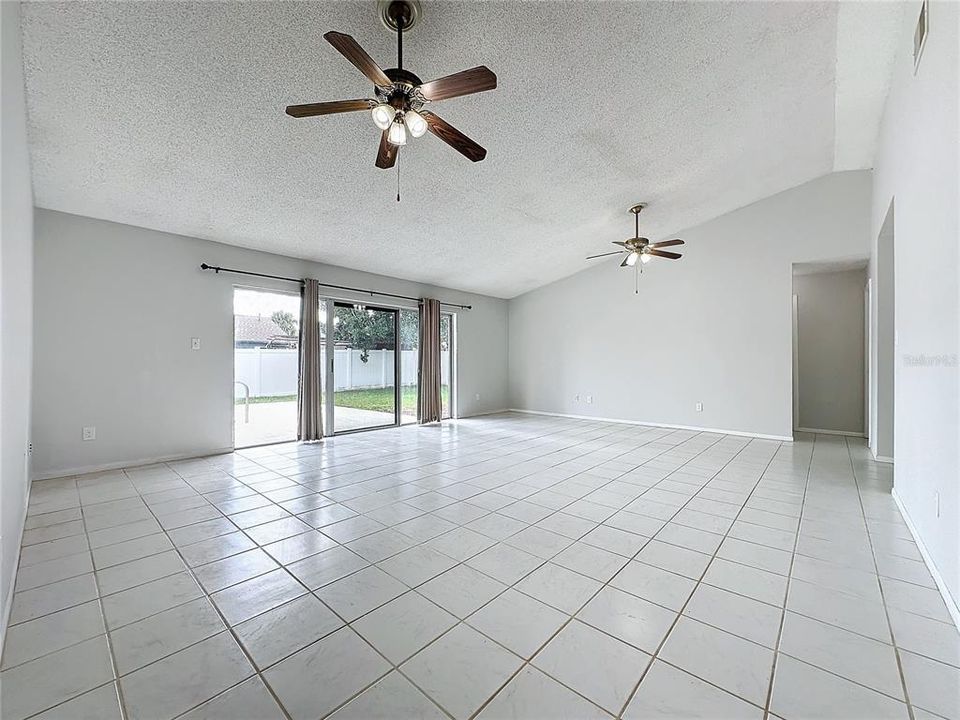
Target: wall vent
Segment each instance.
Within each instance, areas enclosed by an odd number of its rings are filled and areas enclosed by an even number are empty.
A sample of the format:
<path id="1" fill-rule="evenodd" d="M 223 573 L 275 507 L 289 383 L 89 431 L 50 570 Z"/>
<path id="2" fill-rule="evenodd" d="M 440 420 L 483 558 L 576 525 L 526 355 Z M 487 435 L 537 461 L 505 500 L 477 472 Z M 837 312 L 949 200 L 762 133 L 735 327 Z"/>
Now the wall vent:
<path id="1" fill-rule="evenodd" d="M 917 72 L 927 37 L 929 28 L 929 0 L 923 0 L 920 11 L 915 30 L 914 37 L 913 55 L 914 61 L 914 71 Z"/>

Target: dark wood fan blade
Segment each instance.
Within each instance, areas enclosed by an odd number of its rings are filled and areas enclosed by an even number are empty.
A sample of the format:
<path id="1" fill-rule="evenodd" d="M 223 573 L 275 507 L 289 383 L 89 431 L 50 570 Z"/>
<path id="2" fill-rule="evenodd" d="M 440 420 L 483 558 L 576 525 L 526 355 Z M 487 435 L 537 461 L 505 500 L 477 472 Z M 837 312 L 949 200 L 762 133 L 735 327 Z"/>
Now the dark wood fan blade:
<path id="1" fill-rule="evenodd" d="M 497 76 L 484 65 L 473 68 L 421 84 L 420 90 L 425 98 L 432 101 L 437 101 L 494 89 L 497 87 Z"/>
<path id="2" fill-rule="evenodd" d="M 667 241 L 659 242 L 651 244 L 648 247 L 656 249 L 657 248 L 667 247 L 672 246 L 680 245 L 684 244 L 684 241 L 680 239 L 675 239 Z"/>
<path id="3" fill-rule="evenodd" d="M 604 257 L 612 255 L 619 255 L 623 251 L 612 251 L 614 252 L 605 253 L 589 256 L 585 259 L 593 259 L 601 257 Z"/>
<path id="4" fill-rule="evenodd" d="M 615 244 L 625 248 L 626 246 L 626 242 L 620 241 L 612 241 L 612 244 Z"/>
<path id="5" fill-rule="evenodd" d="M 428 124 L 429 129 L 432 133 L 469 159 L 475 163 L 484 159 L 487 151 L 444 120 L 432 112 L 422 111 L 421 114 Z"/>
<path id="6" fill-rule="evenodd" d="M 630 257 L 628 254 L 628 256 L 624 258 L 624 259 L 620 265 L 620 267 L 626 267 L 630 264 L 628 264 L 628 258 Z"/>
<path id="7" fill-rule="evenodd" d="M 647 253 L 654 256 L 661 257 L 669 259 L 678 259 L 682 257 L 682 255 L 677 253 L 653 249 L 648 249 Z"/>
<path id="8" fill-rule="evenodd" d="M 293 105 L 286 106 L 286 113 L 293 117 L 299 118 L 365 110 L 370 109 L 370 101 L 361 99 L 356 100 L 349 100 Z"/>
<path id="9" fill-rule="evenodd" d="M 379 86 L 389 86 L 393 83 L 377 64 L 356 41 L 352 36 L 332 31 L 325 34 L 324 38 L 343 55 L 372 82 Z"/>
<path id="10" fill-rule="evenodd" d="M 378 152 L 376 163 L 376 167 L 383 169 L 387 169 L 391 168 L 395 165 L 398 155 L 399 147 L 388 142 L 388 131 L 383 131 Z"/>

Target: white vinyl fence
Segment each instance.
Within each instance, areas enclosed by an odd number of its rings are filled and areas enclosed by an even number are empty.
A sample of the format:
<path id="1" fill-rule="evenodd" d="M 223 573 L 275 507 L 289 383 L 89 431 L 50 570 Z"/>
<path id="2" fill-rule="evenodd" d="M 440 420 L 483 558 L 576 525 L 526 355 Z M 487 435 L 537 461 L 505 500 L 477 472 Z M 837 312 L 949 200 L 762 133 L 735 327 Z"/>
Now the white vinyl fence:
<path id="1" fill-rule="evenodd" d="M 247 385 L 251 397 L 293 395 L 297 394 L 298 370 L 298 351 L 293 349 L 256 349 L 235 349 L 235 381 Z M 335 390 L 388 387 L 394 385 L 394 350 L 370 350 L 367 362 L 361 360 L 362 351 L 355 349 L 337 348 L 335 352 L 334 359 Z M 417 350 L 400 351 L 401 377 L 403 385 L 415 385 L 417 381 Z M 441 355 L 442 382 L 448 384 L 449 351 L 443 351 Z M 236 397 L 243 397 L 244 391 L 240 385 L 235 385 Z M 326 367 L 325 348 L 322 352 L 322 367 Z"/>

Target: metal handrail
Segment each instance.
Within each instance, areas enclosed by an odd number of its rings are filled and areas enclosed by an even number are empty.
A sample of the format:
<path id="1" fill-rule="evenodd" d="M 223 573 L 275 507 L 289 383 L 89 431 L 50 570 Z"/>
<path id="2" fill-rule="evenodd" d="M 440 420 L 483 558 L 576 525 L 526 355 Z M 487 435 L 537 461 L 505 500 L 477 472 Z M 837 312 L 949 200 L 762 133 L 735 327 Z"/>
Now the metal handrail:
<path id="1" fill-rule="evenodd" d="M 235 381 L 234 385 L 239 384 L 244 388 L 245 393 L 244 397 L 245 403 L 245 412 L 244 423 L 247 424 L 249 423 L 249 405 L 250 395 L 249 386 L 245 383 L 241 381 Z"/>

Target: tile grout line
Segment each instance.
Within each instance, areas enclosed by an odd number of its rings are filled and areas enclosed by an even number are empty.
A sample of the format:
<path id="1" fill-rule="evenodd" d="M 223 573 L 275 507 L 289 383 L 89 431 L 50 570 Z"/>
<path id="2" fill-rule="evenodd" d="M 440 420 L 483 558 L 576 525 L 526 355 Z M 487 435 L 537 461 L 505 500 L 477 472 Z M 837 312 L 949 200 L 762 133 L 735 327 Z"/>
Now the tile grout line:
<path id="1" fill-rule="evenodd" d="M 188 712 L 219 696 L 225 692 L 247 681 L 252 677 L 259 677 L 262 683 L 283 713 L 287 720 L 292 720 L 286 709 L 279 701 L 274 692 L 272 687 L 263 679 L 258 665 L 254 662 L 253 658 L 240 640 L 233 627 L 227 620 L 225 616 L 196 576 L 194 572 L 180 552 L 178 548 L 160 522 L 151 508 L 148 505 L 148 510 L 160 526 L 162 531 L 173 546 L 175 551 L 183 564 L 185 570 L 203 594 L 204 597 L 217 614 L 224 627 L 230 634 L 234 642 L 246 659 L 254 673 L 253 675 L 245 677 L 232 685 L 224 689 L 212 696 L 203 700 L 199 703 L 188 708 L 174 717 L 179 717 Z M 126 675 L 130 675 L 154 664 L 173 656 L 176 653 L 171 653 L 135 669 Z M 188 648 L 193 647 L 223 632 L 218 630 L 218 632 L 189 645 L 185 648 L 181 648 L 178 652 Z M 117 675 L 117 683 L 120 687 L 120 677 Z M 179 607 L 187 603 L 182 603 L 173 607 Z M 168 608 L 159 612 L 165 612 L 173 608 Z M 193 487 L 185 478 L 184 480 L 187 484 Z M 128 623 L 129 626 L 135 623 Z M 300 581 L 294 578 L 298 583 Z"/>
<path id="2" fill-rule="evenodd" d="M 765 702 L 763 708 L 764 713 L 763 718 L 767 720 L 771 714 L 770 708 L 772 701 L 778 661 L 790 594 L 790 588 L 793 577 L 793 570 L 803 524 L 807 492 L 809 487 L 816 447 L 816 434 L 811 443 L 800 506 L 800 514 L 798 518 L 790 560 L 777 634 L 773 650 L 773 657 Z"/>
<path id="3" fill-rule="evenodd" d="M 607 583 L 602 583 L 600 588 L 596 592 L 581 605 L 575 613 L 571 614 L 566 613 L 565 611 L 560 611 L 565 614 L 569 614 L 567 620 L 563 623 L 545 640 L 541 644 L 532 654 L 530 659 L 524 658 L 514 651 L 508 648 L 501 643 L 495 639 L 490 637 L 478 630 L 468 623 L 466 618 L 462 619 L 458 618 L 458 622 L 452 627 L 447 630 L 439 636 L 423 647 L 418 650 L 414 655 L 421 652 L 441 639 L 445 635 L 451 631 L 456 627 L 460 625 L 465 625 L 470 628 L 479 633 L 486 639 L 498 646 L 502 648 L 513 656 L 517 657 L 522 661 L 520 667 L 515 671 L 507 677 L 507 678 L 502 684 L 498 686 L 494 692 L 486 698 L 479 708 L 474 711 L 470 716 L 471 718 L 475 717 L 480 714 L 499 693 L 506 686 L 528 666 L 530 665 L 530 660 L 537 655 L 538 652 L 564 629 L 569 623 L 573 621 L 575 614 L 594 597 L 605 587 L 606 587 Z M 552 561 L 552 558 L 544 560 L 538 557 L 538 558 L 542 560 L 537 566 L 527 573 L 526 573 L 520 578 L 512 584 L 507 586 L 506 589 L 499 593 L 495 596 L 479 607 L 473 610 L 469 615 L 472 615 L 493 602 L 498 598 L 511 589 L 516 589 L 516 585 L 521 582 L 527 577 L 548 563 Z M 541 670 L 535 666 L 533 666 L 536 670 L 542 673 L 556 682 L 568 690 L 583 698 L 592 704 L 599 708 L 600 706 L 574 689 L 568 686 L 542 670 Z M 685 442 L 691 440 L 695 437 L 697 437 L 697 434 L 695 434 L 690 437 L 671 447 L 663 450 L 647 460 L 646 463 L 650 460 L 660 456 L 672 450 Z M 413 684 L 420 689 L 418 685 L 405 673 L 397 665 L 396 669 L 400 674 Z M 723 438 L 719 438 L 709 446 L 705 448 L 698 453 L 693 457 L 696 457 L 705 452 L 710 448 L 717 444 Z M 497 543 L 502 543 L 510 537 L 512 537 L 522 531 L 521 530 L 508 536 L 502 540 L 497 541 Z M 611 478 L 605 483 L 599 487 L 604 487 L 609 484 L 615 481 L 618 478 Z M 569 503 L 563 507 L 567 507 L 571 504 L 583 499 L 583 495 L 581 498 L 574 499 Z M 562 508 L 560 508 L 550 513 L 547 517 L 562 511 Z M 643 492 L 639 497 L 648 490 L 656 485 L 657 483 L 652 486 L 644 487 Z M 658 481 L 658 483 L 667 477 L 671 474 L 677 470 L 669 472 L 665 477 Z M 563 482 L 563 480 L 559 480 L 552 485 L 547 487 L 552 487 L 560 482 Z M 615 510 L 609 515 L 611 516 L 621 510 Z M 637 553 L 635 553 L 633 557 L 627 559 L 627 563 L 629 563 Z M 529 524 L 528 522 L 527 527 L 535 527 L 535 524 Z M 605 463 L 600 463 L 590 467 L 597 467 Z M 492 577 L 481 571 L 477 570 L 477 572 L 480 572 L 488 577 Z M 575 540 L 566 547 L 568 547 L 579 540 Z M 628 453 L 633 451 L 628 451 L 619 455 L 621 456 Z M 600 523 L 596 523 L 598 527 L 603 524 L 602 520 Z M 628 473 L 632 471 L 627 471 L 623 473 L 622 472 L 621 476 Z M 516 591 L 526 595 L 521 589 Z M 635 467 L 634 469 L 644 466 L 642 464 Z M 491 578 L 499 582 L 503 582 L 495 578 Z M 627 565 L 625 563 L 620 569 L 621 569 Z M 466 564 L 466 561 L 459 563 L 462 564 Z M 551 607 L 547 603 L 543 603 L 549 607 Z M 403 661 L 405 662 L 411 658 L 408 658 Z M 543 602 L 535 598 L 532 599 Z M 608 712 L 602 708 L 601 708 L 604 712 Z M 637 447 L 644 447 L 642 445 Z M 425 598 L 429 601 L 431 599 Z M 468 565 L 468 567 L 474 568 Z M 576 572 L 575 570 L 570 572 Z M 645 445 L 649 443 L 644 443 Z M 615 572 L 614 576 L 617 574 Z M 479 551 L 482 553 L 483 551 Z"/>
<path id="4" fill-rule="evenodd" d="M 764 475 L 777 454 L 784 445 L 780 442 L 761 472 L 738 512 L 731 522 L 720 543 L 703 570 L 664 636 L 651 656 L 650 660 L 626 700 L 616 717 L 621 718 L 635 697 L 644 679 L 654 664 L 659 659 L 659 654 L 667 642 L 680 619 L 690 600 L 697 591 L 715 559 L 721 545 L 729 536 L 730 531 L 763 479 Z M 687 670 L 681 670 L 721 690 L 726 693 L 755 706 L 757 704 L 709 681 L 703 679 Z M 737 454 L 738 455 L 757 439 L 750 439 Z M 735 456 L 719 470 L 718 474 L 735 460 Z M 672 663 L 661 659 L 661 661 L 675 667 Z M 766 439 L 762 442 L 771 442 Z"/>
<path id="5" fill-rule="evenodd" d="M 876 557 L 876 550 L 873 543 L 873 536 L 867 519 L 867 515 L 863 503 L 863 498 L 857 474 L 857 470 L 850 449 L 849 442 L 845 437 L 844 445 L 857 493 L 858 504 L 870 547 L 877 584 L 879 590 L 896 663 L 898 675 L 903 693 L 903 698 L 907 708 L 909 720 L 914 720 L 915 715 L 913 706 L 911 702 L 902 663 L 901 655 L 888 608 Z"/>
<path id="6" fill-rule="evenodd" d="M 575 617 L 577 613 L 598 595 L 604 588 L 608 586 L 610 581 L 625 567 L 626 567 L 628 563 L 633 561 L 636 556 L 646 545 L 653 538 L 649 538 L 645 544 L 636 552 L 631 557 L 627 558 L 627 562 L 620 566 L 620 567 L 614 575 L 605 582 L 601 583 L 601 586 L 583 603 L 580 606 L 574 613 L 570 614 L 566 620 L 552 633 L 541 643 L 531 655 L 529 659 L 521 657 L 515 652 L 504 646 L 494 639 L 489 637 L 484 634 L 484 637 L 490 639 L 490 640 L 514 655 L 521 658 L 522 662 L 520 667 L 512 674 L 506 679 L 502 685 L 498 686 L 494 693 L 489 696 L 484 702 L 470 717 L 473 718 L 477 717 L 497 696 L 501 690 L 505 687 L 511 682 L 513 678 L 520 674 L 526 667 L 531 666 L 533 657 L 536 657 L 539 652 L 565 629 L 569 625 L 576 619 Z M 598 707 L 602 707 L 596 703 L 588 698 L 584 696 L 579 692 L 567 685 L 562 681 L 546 672 L 535 665 L 532 665 L 536 670 L 542 673 L 556 682 L 561 685 L 561 686 L 582 697 Z M 683 443 L 693 439 L 701 433 L 695 433 L 695 434 L 668 449 L 664 450 L 646 461 L 647 462 L 669 452 Z M 514 583 L 507 588 L 512 589 L 520 582 L 541 567 L 542 567 L 547 563 L 552 561 L 552 557 L 550 560 L 546 560 Z M 679 469 L 679 467 L 666 475 L 651 486 L 645 487 L 642 492 L 638 497 L 642 497 L 648 490 L 656 486 L 660 482 L 668 477 Z M 703 449 L 693 457 L 697 457 L 707 451 L 723 439 L 718 437 L 718 439 Z M 489 601 L 473 612 L 476 612 L 486 606 L 493 602 L 497 598 L 494 598 Z M 604 487 L 609 484 L 617 480 L 617 478 L 612 478 L 606 483 L 599 487 Z M 610 514 L 610 515 L 607 519 L 618 512 L 622 511 L 622 507 L 620 510 L 617 510 Z M 678 513 L 686 504 L 686 501 L 676 512 Z M 597 631 L 609 636 L 609 634 L 602 631 L 598 629 Z M 724 466 L 724 467 L 731 462 L 733 458 L 731 458 Z M 603 525 L 604 520 L 597 524 L 598 526 Z M 688 462 L 694 458 L 689 458 L 684 464 L 684 465 Z M 621 642 L 625 642 L 618 638 L 614 638 Z M 642 468 L 643 464 L 636 466 Z M 695 496 L 691 496 L 687 502 L 694 497 Z M 517 590 L 525 595 L 522 590 Z M 622 474 L 626 474 L 632 471 L 628 471 Z M 605 709 L 601 708 L 605 712 L 609 712 Z M 559 512 L 562 510 L 558 510 L 554 512 Z M 572 501 L 577 503 L 577 500 Z M 473 626 L 468 625 L 469 628 Z M 746 443 L 745 445 L 742 447 L 746 447 Z M 622 453 L 621 455 L 628 453 Z M 679 466 L 683 468 L 683 465 Z M 590 578 L 595 580 L 595 578 Z M 583 499 L 582 497 L 579 499 Z M 465 622 L 465 620 L 461 622 Z"/>

